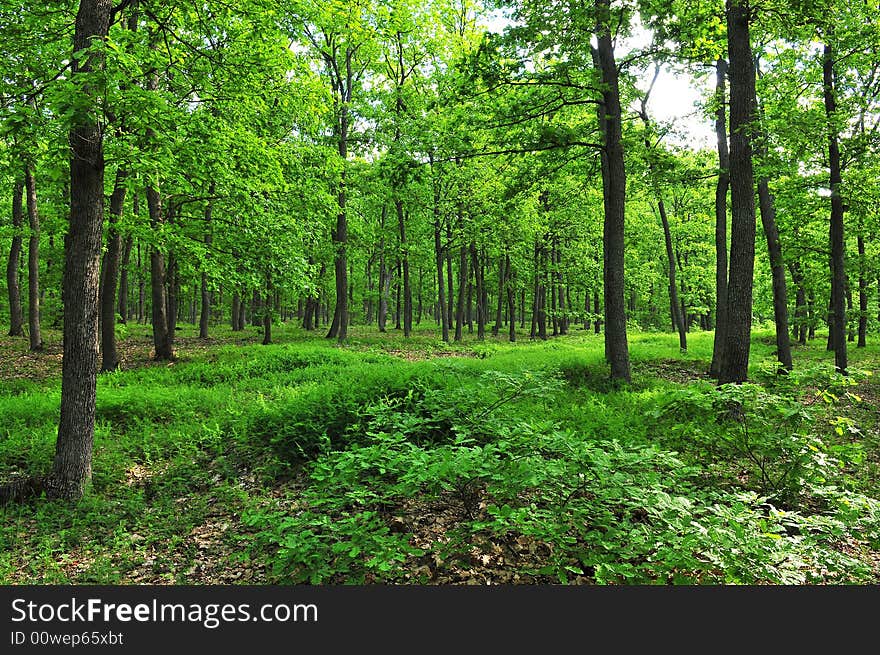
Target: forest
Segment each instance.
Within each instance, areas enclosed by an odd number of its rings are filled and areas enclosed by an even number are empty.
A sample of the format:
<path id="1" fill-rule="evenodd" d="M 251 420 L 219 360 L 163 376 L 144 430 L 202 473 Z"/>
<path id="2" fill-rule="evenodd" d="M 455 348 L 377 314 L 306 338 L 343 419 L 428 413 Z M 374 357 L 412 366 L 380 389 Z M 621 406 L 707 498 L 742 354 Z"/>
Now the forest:
<path id="1" fill-rule="evenodd" d="M 880 8 L 875 0 L 64 0 L 48 3 L 0 0 L 0 258 L 7 264 L 0 316 L 0 580 L 1 584 L 815 585 L 880 583 Z"/>

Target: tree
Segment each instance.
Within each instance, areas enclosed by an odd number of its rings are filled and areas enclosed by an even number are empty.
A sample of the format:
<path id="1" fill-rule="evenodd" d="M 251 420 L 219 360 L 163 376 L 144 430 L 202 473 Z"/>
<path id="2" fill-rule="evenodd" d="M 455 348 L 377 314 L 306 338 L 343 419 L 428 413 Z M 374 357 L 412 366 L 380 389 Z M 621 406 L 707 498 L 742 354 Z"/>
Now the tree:
<path id="1" fill-rule="evenodd" d="M 748 0 L 730 0 L 727 11 L 730 88 L 730 153 L 731 235 L 727 298 L 727 328 L 719 377 L 719 383 L 743 382 L 747 379 L 751 339 L 752 307 L 756 220 L 754 198 L 754 176 L 751 147 L 753 123 L 755 119 L 755 74 L 750 39 L 749 20 L 750 8 Z"/>
<path id="2" fill-rule="evenodd" d="M 105 59 L 100 42 L 108 35 L 112 5 L 110 0 L 81 0 L 76 18 L 71 78 L 77 84 L 80 98 L 70 126 L 70 186 L 71 196 L 70 225 L 65 248 L 65 268 L 63 284 L 64 322 L 64 349 L 62 369 L 61 415 L 52 472 L 45 484 L 49 497 L 76 499 L 82 496 L 91 476 L 95 417 L 99 267 L 103 217 L 104 181 L 103 127 L 97 114 L 102 92 L 100 81 L 94 74 L 103 68 Z"/>

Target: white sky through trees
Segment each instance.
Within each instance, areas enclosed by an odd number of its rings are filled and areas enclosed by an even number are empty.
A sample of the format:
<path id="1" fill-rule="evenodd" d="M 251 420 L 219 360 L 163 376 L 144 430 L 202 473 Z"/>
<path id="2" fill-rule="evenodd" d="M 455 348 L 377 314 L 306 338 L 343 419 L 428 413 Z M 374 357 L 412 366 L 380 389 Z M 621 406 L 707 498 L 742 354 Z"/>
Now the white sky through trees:
<path id="1" fill-rule="evenodd" d="M 665 143 L 697 150 L 716 148 L 713 119 L 705 114 L 700 105 L 712 95 L 714 80 L 714 69 L 707 68 L 706 77 L 698 79 L 688 73 L 664 64 L 653 88 L 648 103 L 648 112 L 653 123 L 671 128 L 664 138 Z M 631 35 L 616 44 L 616 56 L 618 60 L 634 49 L 646 47 L 651 42 L 651 34 L 638 23 Z M 501 34 L 513 22 L 504 12 L 496 9 L 485 22 L 486 29 Z M 650 84 L 654 74 L 653 61 L 648 63 L 638 70 L 640 79 L 639 89 L 644 92 Z M 628 108 L 634 113 L 639 107 L 637 101 Z"/>

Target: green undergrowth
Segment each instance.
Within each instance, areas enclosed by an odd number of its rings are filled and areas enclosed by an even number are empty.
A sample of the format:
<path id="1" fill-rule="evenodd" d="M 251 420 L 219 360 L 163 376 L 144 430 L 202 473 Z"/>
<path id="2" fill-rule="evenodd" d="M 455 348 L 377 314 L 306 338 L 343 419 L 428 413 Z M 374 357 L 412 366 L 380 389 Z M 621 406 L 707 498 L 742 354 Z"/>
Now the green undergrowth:
<path id="1" fill-rule="evenodd" d="M 768 344 L 754 340 L 752 384 L 718 388 L 705 375 L 712 344 L 710 334 L 691 334 L 689 353 L 681 354 L 673 334 L 632 334 L 633 382 L 627 386 L 609 382 L 600 338 L 584 333 L 543 343 L 467 342 L 449 345 L 418 331 L 412 340 L 358 330 L 345 347 L 293 331 L 281 346 L 216 344 L 170 363 L 99 376 L 93 484 L 86 498 L 73 506 L 41 499 L 0 510 L 0 581 L 8 583 L 459 583 L 538 582 L 607 584 L 876 583 L 876 552 L 880 544 L 876 348 L 854 353 L 852 376 L 836 376 L 821 348 L 796 350 L 796 371 L 779 377 Z M 49 471 L 54 447 L 60 389 L 57 379 L 34 386 L 18 384 L 0 389 L 0 478 Z"/>

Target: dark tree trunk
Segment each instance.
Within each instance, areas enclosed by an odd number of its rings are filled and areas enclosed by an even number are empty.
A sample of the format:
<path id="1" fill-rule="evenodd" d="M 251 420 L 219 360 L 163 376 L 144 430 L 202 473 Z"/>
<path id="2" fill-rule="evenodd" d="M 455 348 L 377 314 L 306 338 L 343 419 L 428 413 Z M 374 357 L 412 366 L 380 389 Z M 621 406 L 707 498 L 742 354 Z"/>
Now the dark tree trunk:
<path id="1" fill-rule="evenodd" d="M 598 61 L 603 88 L 599 122 L 604 144 L 601 160 L 605 216 L 603 234 L 604 254 L 605 338 L 606 357 L 610 366 L 612 380 L 630 381 L 630 363 L 627 338 L 624 274 L 624 245 L 626 176 L 622 136 L 622 116 L 618 80 L 618 70 L 614 56 L 611 28 L 610 0 L 595 0 L 598 18 L 596 57 Z"/>
<path id="2" fill-rule="evenodd" d="M 128 303 L 129 289 L 129 270 L 131 255 L 133 248 L 133 236 L 128 236 L 124 241 L 122 259 L 120 266 L 120 279 L 118 295 L 118 304 L 117 311 L 119 315 L 121 323 L 126 324 L 129 317 L 129 307 Z"/>
<path id="3" fill-rule="evenodd" d="M 337 338 L 340 343 L 346 340 L 349 322 L 347 246 L 348 242 L 346 172 L 344 167 L 340 179 L 337 196 L 338 211 L 336 225 L 331 234 L 335 254 L 334 259 L 334 267 L 336 282 L 336 296 L 334 316 L 327 338 Z M 347 69 L 344 86 L 339 89 L 341 96 L 341 104 L 338 127 L 338 152 L 345 167 L 347 159 L 349 120 L 347 103 L 351 100 L 352 80 L 351 59 L 353 55 L 349 46 L 346 57 Z"/>
<path id="4" fill-rule="evenodd" d="M 657 203 L 663 229 L 667 257 L 668 287 L 673 321 L 679 336 L 679 345 L 682 352 L 687 352 L 687 328 L 683 314 L 683 308 L 679 305 L 678 288 L 676 277 L 676 269 L 670 227 L 663 200 L 658 194 Z"/>
<path id="5" fill-rule="evenodd" d="M 242 328 L 240 321 L 240 316 L 241 298 L 239 292 L 233 293 L 231 311 L 231 326 L 233 331 L 240 331 Z M 307 329 L 312 329 L 308 326 L 303 326 Z"/>
<path id="6" fill-rule="evenodd" d="M 461 342 L 463 334 L 462 331 L 465 316 L 466 291 L 468 282 L 468 264 L 467 249 L 463 244 L 459 248 L 459 270 L 458 295 L 455 319 L 455 326 L 454 341 Z"/>
<path id="7" fill-rule="evenodd" d="M 139 323 L 143 325 L 146 321 L 145 310 L 145 275 L 143 269 L 141 253 L 141 246 L 139 242 L 137 246 L 137 256 L 138 284 L 138 314 L 137 318 Z"/>
<path id="8" fill-rule="evenodd" d="M 23 316 L 19 276 L 19 271 L 23 239 L 22 232 L 24 215 L 23 206 L 23 199 L 24 189 L 22 181 L 16 180 L 13 190 L 12 208 L 13 234 L 9 257 L 7 264 L 6 276 L 10 310 L 10 323 L 9 336 L 23 336 Z"/>
<path id="9" fill-rule="evenodd" d="M 450 327 L 453 325 L 454 315 L 454 303 L 455 293 L 453 267 L 452 252 L 452 248 L 453 244 L 451 218 L 446 225 L 446 237 L 447 243 L 444 249 L 446 258 L 446 265 L 448 300 L 447 306 L 448 320 Z"/>
<path id="10" fill-rule="evenodd" d="M 499 264 L 498 277 L 499 282 L 498 287 L 498 296 L 495 323 L 492 329 L 492 336 L 497 337 L 499 333 L 502 321 L 502 306 L 504 301 L 506 278 L 508 274 L 505 262 L 509 261 L 509 256 L 505 256 L 500 258 Z"/>
<path id="11" fill-rule="evenodd" d="M 663 230 L 667 260 L 667 266 L 668 288 L 672 323 L 679 336 L 680 351 L 687 352 L 687 331 L 683 308 L 679 307 L 678 287 L 676 279 L 676 263 L 668 217 L 662 195 L 660 182 L 652 156 L 653 156 L 650 135 L 651 127 L 647 111 L 647 94 L 641 103 L 641 118 L 645 128 L 645 136 L 644 143 L 648 157 L 648 166 L 651 177 L 651 182 L 656 200 Z M 659 70 L 659 64 L 655 70 L 654 80 L 656 80 Z"/>
<path id="12" fill-rule="evenodd" d="M 504 266 L 506 281 L 506 285 L 508 317 L 508 330 L 509 340 L 511 343 L 516 341 L 516 325 L 515 302 L 515 294 L 509 254 L 505 256 Z"/>
<path id="13" fill-rule="evenodd" d="M 80 498 L 91 477 L 96 395 L 98 296 L 104 185 L 103 132 L 93 113 L 83 111 L 75 114 L 69 136 L 70 150 L 71 200 L 69 230 L 65 245 L 65 266 L 63 278 L 64 329 L 63 340 L 61 412 L 53 468 L 46 486 L 49 497 L 72 499 Z M 112 3 L 108 0 L 81 0 L 76 20 L 73 52 L 81 52 L 108 34 Z M 87 76 L 104 65 L 100 51 L 92 51 L 85 59 L 73 60 L 73 76 Z M 96 105 L 103 92 L 99 88 L 87 83 L 80 91 L 84 98 Z"/>
<path id="14" fill-rule="evenodd" d="M 748 0 L 731 0 L 727 15 L 727 34 L 730 63 L 730 113 L 731 127 L 730 150 L 730 178 L 732 215 L 730 257 L 727 296 L 727 327 L 719 378 L 720 383 L 741 383 L 747 379 L 750 347 L 756 220 L 754 202 L 754 176 L 752 160 L 751 131 L 755 113 L 755 73 L 750 44 Z"/>
<path id="15" fill-rule="evenodd" d="M 212 295 L 208 287 L 207 273 L 204 270 L 201 275 L 201 308 L 199 324 L 200 328 L 199 335 L 201 339 L 207 339 L 209 330 Z M 205 210 L 205 232 L 204 241 L 206 248 L 206 252 L 210 253 L 212 242 L 212 213 L 213 207 L 210 201 Z M 209 194 L 213 196 L 215 188 L 212 183 Z"/>
<path id="16" fill-rule="evenodd" d="M 409 337 L 412 331 L 412 294 L 409 263 L 405 215 L 402 200 L 398 199 L 395 203 L 398 222 L 400 242 L 402 276 L 403 286 L 403 328 L 405 337 Z"/>
<path id="17" fill-rule="evenodd" d="M 758 192 L 760 213 L 767 244 L 771 270 L 775 328 L 776 334 L 777 358 L 781 366 L 780 372 L 790 372 L 793 366 L 789 334 L 788 299 L 784 262 L 776 219 L 775 200 L 769 188 L 769 181 L 766 175 L 761 175 L 758 180 Z M 762 127 L 756 150 L 757 157 L 762 160 L 767 158 L 766 134 Z M 763 122 L 763 113 L 761 107 L 756 103 L 760 118 Z"/>
<path id="18" fill-rule="evenodd" d="M 836 110 L 836 102 L 834 72 L 834 51 L 829 42 L 824 45 L 823 68 L 823 86 L 825 110 L 828 121 L 829 169 L 831 199 L 831 210 L 829 234 L 830 241 L 831 295 L 832 312 L 831 337 L 835 352 L 835 366 L 841 374 L 847 374 L 847 345 L 845 334 L 847 321 L 845 299 L 845 287 L 846 281 L 845 260 L 844 206 L 841 194 L 841 160 L 838 141 L 837 129 L 834 125 Z"/>
<path id="19" fill-rule="evenodd" d="M 549 281 L 551 292 L 550 310 L 551 322 L 551 335 L 556 336 L 560 334 L 558 311 L 557 294 L 556 249 L 556 242 L 555 237 L 551 240 L 550 260 L 551 268 L 549 274 Z"/>
<path id="20" fill-rule="evenodd" d="M 726 100 L 726 80 L 728 64 L 722 57 L 716 61 L 716 103 L 715 126 L 717 145 L 719 171 L 715 192 L 715 245 L 716 261 L 715 278 L 716 294 L 715 317 L 715 331 L 713 345 L 713 354 L 710 366 L 710 376 L 719 377 L 728 322 L 727 317 L 727 283 L 728 269 L 727 246 L 727 198 L 730 185 L 730 162 L 727 137 Z"/>
<path id="21" fill-rule="evenodd" d="M 35 183 L 32 167 L 25 164 L 25 181 L 26 201 L 30 232 L 28 251 L 28 314 L 30 351 L 39 351 L 43 349 L 40 321 L 39 255 L 40 226 Z"/>
<path id="22" fill-rule="evenodd" d="M 859 261 L 859 277 L 858 281 L 859 293 L 859 305 L 858 338 L 857 347 L 862 348 L 866 347 L 866 341 L 868 310 L 868 296 L 867 267 L 864 235 L 861 228 L 857 237 L 857 242 Z"/>
<path id="23" fill-rule="evenodd" d="M 401 263 L 399 257 L 396 262 L 395 299 L 395 310 L 394 314 L 395 322 L 395 330 L 401 330 Z"/>
<path id="24" fill-rule="evenodd" d="M 167 303 L 165 287 L 166 279 L 165 260 L 163 255 L 156 246 L 151 246 L 150 253 L 151 303 L 151 314 L 153 337 L 155 352 L 155 360 L 169 360 L 173 358 L 172 343 L 168 328 Z M 148 187 L 146 192 L 151 222 L 154 230 L 158 230 L 163 221 L 161 201 L 158 191 L 152 187 Z"/>
<path id="25" fill-rule="evenodd" d="M 792 330 L 792 338 L 797 339 L 798 343 L 802 345 L 806 345 L 807 325 L 807 313 L 808 309 L 807 304 L 803 276 L 800 270 L 800 266 L 798 262 L 792 262 L 789 266 L 789 268 L 796 291 L 796 303 L 794 324 Z"/>
<path id="26" fill-rule="evenodd" d="M 440 190 L 439 179 L 434 179 L 433 184 L 433 217 L 434 237 L 435 259 L 437 274 L 438 300 L 438 311 L 440 315 L 442 341 L 449 342 L 449 325 L 446 296 L 446 290 L 444 284 L 444 262 L 445 256 L 441 234 L 440 199 Z"/>
<path id="27" fill-rule="evenodd" d="M 262 345 L 268 345 L 272 343 L 272 336 L 271 332 L 272 324 L 272 313 L 270 309 L 272 305 L 271 286 L 266 295 L 265 300 L 262 305 L 262 316 L 263 334 Z"/>
<path id="28" fill-rule="evenodd" d="M 371 254 L 370 258 L 367 261 L 365 275 L 367 283 L 367 293 L 364 299 L 364 306 L 365 322 L 367 325 L 371 325 L 373 320 L 373 296 L 374 288 L 372 274 L 372 267 L 374 259 L 374 255 Z"/>
<path id="29" fill-rule="evenodd" d="M 169 252 L 166 273 L 166 314 L 168 325 L 169 340 L 173 345 L 178 319 L 179 291 L 178 271 L 179 267 L 176 257 L 173 252 Z"/>
<path id="30" fill-rule="evenodd" d="M 853 310 L 852 288 L 849 282 L 849 277 L 847 276 L 845 285 L 846 295 L 846 305 L 847 317 L 852 316 Z M 847 342 L 855 342 L 855 333 L 851 325 L 848 320 L 847 327 Z"/>
<path id="31" fill-rule="evenodd" d="M 418 269 L 418 278 L 417 301 L 417 315 L 416 322 L 419 326 L 422 320 L 423 308 L 423 271 L 420 266 Z"/>
<path id="32" fill-rule="evenodd" d="M 770 192 L 767 180 L 763 177 L 758 183 L 759 206 L 764 230 L 766 236 L 771 268 L 777 355 L 782 371 L 791 371 L 793 365 L 789 333 L 788 308 L 788 298 L 784 263 L 776 221 L 775 204 L 773 196 Z"/>
<path id="33" fill-rule="evenodd" d="M 598 335 L 601 331 L 602 320 L 601 319 L 601 306 L 599 293 L 596 289 L 593 294 L 593 312 L 595 316 L 593 326 L 594 324 L 594 333 Z"/>
<path id="34" fill-rule="evenodd" d="M 475 291 L 477 298 L 476 308 L 477 330 L 477 338 L 482 341 L 485 337 L 486 313 L 486 305 L 484 302 L 484 273 L 475 243 L 471 242 L 470 249 L 473 269 L 475 278 Z"/>
<path id="35" fill-rule="evenodd" d="M 118 367 L 115 330 L 116 320 L 116 283 L 120 260 L 121 238 L 118 227 L 123 211 L 126 192 L 125 181 L 128 173 L 121 165 L 117 170 L 113 191 L 110 200 L 110 208 L 107 249 L 104 260 L 101 302 L 101 372 L 114 372 Z"/>

